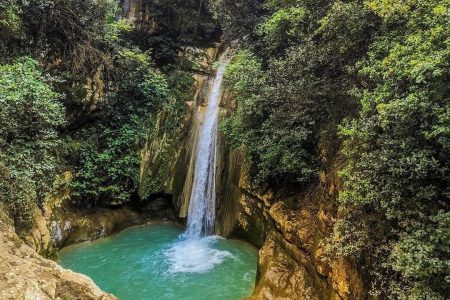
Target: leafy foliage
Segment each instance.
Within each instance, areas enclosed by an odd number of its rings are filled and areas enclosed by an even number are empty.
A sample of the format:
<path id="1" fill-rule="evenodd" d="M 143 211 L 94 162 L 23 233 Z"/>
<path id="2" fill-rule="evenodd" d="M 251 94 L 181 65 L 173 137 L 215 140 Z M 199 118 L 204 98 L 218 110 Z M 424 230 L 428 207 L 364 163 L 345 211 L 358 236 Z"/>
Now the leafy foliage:
<path id="1" fill-rule="evenodd" d="M 245 147 L 256 182 L 264 182 L 274 188 L 273 181 L 310 182 L 317 176 L 318 169 L 327 169 L 330 155 L 342 156 L 343 162 L 341 173 L 343 185 L 339 198 L 339 218 L 334 231 L 332 250 L 336 256 L 350 256 L 361 261 L 372 285 L 371 292 L 385 299 L 444 299 L 450 292 L 448 228 L 449 216 L 449 99 L 449 7 L 447 1 L 252 1 L 244 8 L 235 6 L 232 1 L 219 0 L 214 3 L 216 13 L 232 37 L 240 36 L 244 51 L 237 54 L 228 69 L 227 78 L 237 97 L 239 107 L 237 113 L 221 125 L 232 145 Z M 249 19 L 244 20 L 237 10 L 245 11 L 253 9 Z M 243 22 L 252 22 L 244 31 L 238 28 Z"/>
<path id="2" fill-rule="evenodd" d="M 260 19 L 264 12 L 264 10 L 262 6 L 263 0 L 210 0 L 210 6 L 215 16 L 222 25 L 224 37 L 229 40 L 240 39 L 251 39 L 252 43 L 256 41 L 253 38 L 253 32 Z"/>
<path id="3" fill-rule="evenodd" d="M 257 41 L 250 46 L 254 55 L 247 51 L 237 55 L 229 67 L 227 75 L 229 83 L 236 92 L 240 107 L 238 113 L 224 125 L 229 139 L 240 142 L 246 146 L 255 182 L 260 185 L 278 186 L 295 183 L 308 184 L 316 180 L 320 167 L 319 143 L 323 135 L 335 137 L 336 125 L 346 115 L 355 110 L 356 102 L 348 93 L 355 83 L 353 67 L 366 49 L 365 43 L 375 26 L 371 20 L 375 17 L 365 8 L 357 3 L 345 4 L 337 1 L 332 7 L 327 1 L 323 3 L 296 1 L 282 4 L 268 0 L 263 6 L 268 16 L 262 17 L 253 34 Z M 336 31 L 337 26 L 353 29 L 348 33 L 342 34 Z M 336 53 L 335 48 L 343 49 Z"/>
<path id="4" fill-rule="evenodd" d="M 186 99 L 192 90 L 192 77 L 178 66 L 179 44 L 174 42 L 175 35 L 168 37 L 172 52 L 166 54 L 171 60 L 172 66 L 166 65 L 163 73 L 154 65 L 152 57 L 158 57 L 157 51 L 152 50 L 155 45 L 137 43 L 135 38 L 142 31 L 126 20 L 119 18 L 123 8 L 116 0 L 98 1 L 93 0 L 85 1 L 50 0 L 28 1 L 4 0 L 0 3 L 0 55 L 3 63 L 14 61 L 15 57 L 25 54 L 34 57 L 39 61 L 6 64 L 1 68 L 23 67 L 31 79 L 24 80 L 20 74 L 15 75 L 8 70 L 6 82 L 13 84 L 8 91 L 12 93 L 23 84 L 29 84 L 23 91 L 23 98 L 40 97 L 39 107 L 34 108 L 35 117 L 47 116 L 49 121 L 54 120 L 47 114 L 54 114 L 55 122 L 47 124 L 46 136 L 35 133 L 40 131 L 39 127 L 30 125 L 27 129 L 34 137 L 22 142 L 21 137 L 10 133 L 21 126 L 1 128 L 5 135 L 5 146 L 11 146 L 11 151 L 2 151 L 2 168 L 6 177 L 15 178 L 15 189 L 4 184 L 9 193 L 18 193 L 15 197 L 9 196 L 11 206 L 17 207 L 17 218 L 27 217 L 23 203 L 35 204 L 40 201 L 57 172 L 70 170 L 74 172 L 71 189 L 74 202 L 83 206 L 94 206 L 99 203 L 124 202 L 137 194 L 141 178 L 139 178 L 142 147 L 151 139 L 159 135 L 168 135 L 176 129 Z M 187 30 L 178 34 L 187 36 L 207 28 L 211 19 L 205 18 L 201 23 L 200 16 L 208 15 L 204 1 L 193 1 L 176 4 L 171 1 L 155 1 L 158 11 L 157 19 L 170 35 L 177 29 L 169 28 L 173 22 L 167 19 L 183 12 L 185 18 L 179 29 Z M 21 111 L 14 111 L 15 105 L 4 109 L 8 122 L 34 119 Z M 151 187 L 156 187 L 164 172 L 156 171 L 148 177 L 156 183 Z M 38 70 L 38 65 L 46 70 L 53 77 L 43 78 Z M 43 86 L 29 95 L 29 89 L 37 89 L 38 84 L 30 84 L 32 78 Z M 61 108 L 61 112 L 43 105 L 45 101 Z M 160 114 L 166 114 L 163 124 L 156 126 Z M 58 90 L 53 99 L 49 95 L 52 90 Z M 168 141 L 164 145 L 166 153 L 171 146 Z M 39 158 L 42 165 L 30 162 Z M 153 32 L 152 36 L 157 40 L 159 32 Z M 58 170 L 55 163 L 58 149 Z M 181 26 L 186 22 L 190 23 L 188 27 Z M 31 172 L 29 165 L 37 168 Z M 14 155 L 22 151 L 27 154 Z"/>
<path id="5" fill-rule="evenodd" d="M 45 78 L 37 68 L 37 62 L 27 57 L 18 60 L 14 64 L 6 65 L 0 65 L 0 201 L 6 203 L 14 213 L 18 222 L 25 223 L 30 217 L 32 204 L 42 200 L 44 195 L 49 189 L 52 178 L 47 175 L 54 172 L 56 168 L 56 157 L 55 148 L 60 144 L 56 129 L 64 123 L 64 110 L 58 99 L 59 95 L 53 91 L 47 82 L 50 78 Z"/>
<path id="6" fill-rule="evenodd" d="M 283 119 L 283 112 L 294 104 L 287 94 L 281 95 L 272 89 L 271 75 L 262 73 L 261 65 L 255 57 L 248 52 L 241 52 L 236 55 L 232 64 L 228 67 L 226 75 L 227 81 L 234 86 L 239 102 L 238 112 L 230 119 L 225 121 L 222 127 L 229 140 L 233 146 L 245 145 L 255 182 L 260 185 L 269 184 L 283 184 L 275 181 L 282 179 L 303 182 L 307 181 L 314 177 L 317 170 L 317 159 L 312 145 L 310 144 L 314 120 L 302 118 L 313 115 L 304 116 L 300 110 L 294 119 Z M 285 88 L 295 89 L 294 85 Z M 273 72 L 282 71 L 274 68 Z M 283 73 L 288 76 L 292 73 Z"/>
<path id="7" fill-rule="evenodd" d="M 361 62 L 360 71 L 368 84 L 368 88 L 360 89 L 361 112 L 359 118 L 345 122 L 341 130 L 345 142 L 344 151 L 347 161 L 342 172 L 345 186 L 340 198 L 342 211 L 360 210 L 377 216 L 378 226 L 369 228 L 368 224 L 344 224 L 338 228 L 340 232 L 346 231 L 349 226 L 367 227 L 370 236 L 379 236 L 380 230 L 389 236 L 386 240 L 368 239 L 358 250 L 368 254 L 368 263 L 375 273 L 377 289 L 385 288 L 397 297 L 411 299 L 423 299 L 423 295 L 429 295 L 426 299 L 442 299 L 450 290 L 450 267 L 448 259 L 450 255 L 448 224 L 449 220 L 449 206 L 450 166 L 448 161 L 450 146 L 448 117 L 450 110 L 449 89 L 448 85 L 450 56 L 448 27 L 450 23 L 444 12 L 449 12 L 449 7 L 440 1 L 423 2 L 418 5 L 408 1 L 398 7 L 387 7 L 384 3 L 375 1 L 369 4 L 383 19 L 382 30 L 371 47 L 367 59 Z M 393 270 L 400 275 L 400 282 L 390 282 L 385 279 Z M 367 219 L 362 217 L 358 222 L 365 223 Z M 379 251 L 388 244 L 389 250 Z M 358 237 L 350 236 L 350 243 Z"/>
<path id="8" fill-rule="evenodd" d="M 126 202 L 137 189 L 139 185 L 140 150 L 146 141 L 147 133 L 155 124 L 155 113 L 162 108 L 169 95 L 168 85 L 165 77 L 151 66 L 150 60 L 145 54 L 128 51 L 120 52 L 120 62 L 117 70 L 126 74 L 115 93 L 109 96 L 109 100 L 106 108 L 102 109 L 98 120 L 94 126 L 86 127 L 74 134 L 74 138 L 68 140 L 68 157 L 79 157 L 75 164 L 78 168 L 76 179 L 73 183 L 74 196 L 86 203 L 95 204 L 100 200 L 108 202 Z"/>
<path id="9" fill-rule="evenodd" d="M 19 9 L 15 1 L 8 1 L 2 0 L 0 3 L 0 32 L 4 38 L 7 38 L 16 35 L 20 35 L 21 31 L 22 24 L 19 15 Z"/>

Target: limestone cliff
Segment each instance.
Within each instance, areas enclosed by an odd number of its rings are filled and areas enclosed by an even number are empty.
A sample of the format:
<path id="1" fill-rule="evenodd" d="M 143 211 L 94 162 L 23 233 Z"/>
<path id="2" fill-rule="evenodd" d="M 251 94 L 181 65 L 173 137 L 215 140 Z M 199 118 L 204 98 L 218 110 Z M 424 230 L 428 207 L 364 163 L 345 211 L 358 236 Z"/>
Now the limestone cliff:
<path id="1" fill-rule="evenodd" d="M 240 209 L 236 234 L 251 241 L 256 245 L 260 247 L 257 280 L 252 299 L 366 299 L 364 284 L 356 264 L 348 260 L 329 261 L 324 254 L 323 242 L 333 223 L 334 215 L 329 195 L 324 186 L 319 186 L 316 190 L 295 195 L 286 199 L 271 194 L 259 195 L 251 192 L 246 185 L 241 183 Z"/>
<path id="2" fill-rule="evenodd" d="M 145 148 L 142 153 L 143 158 L 141 168 L 147 175 L 141 173 L 141 177 L 150 176 L 150 174 L 159 171 L 154 168 L 167 168 L 167 179 L 161 188 L 164 191 L 173 195 L 173 199 L 174 205 L 178 208 L 180 217 L 185 218 L 187 215 L 190 193 L 192 187 L 193 171 L 195 163 L 195 156 L 191 154 L 195 148 L 195 144 L 199 127 L 199 115 L 204 109 L 208 92 L 210 85 L 213 64 L 217 56 L 219 48 L 208 48 L 204 49 L 194 48 L 187 48 L 179 55 L 187 55 L 189 60 L 194 61 L 199 68 L 197 72 L 193 74 L 195 82 L 195 92 L 192 100 L 186 103 L 186 111 L 183 117 L 181 117 L 182 123 L 175 136 L 171 137 L 173 141 L 172 153 L 170 161 L 165 161 L 158 167 L 157 158 L 158 151 L 154 151 L 164 142 L 164 135 L 155 139 L 149 141 L 150 146 Z"/>
<path id="3" fill-rule="evenodd" d="M 68 270 L 61 267 L 56 263 L 41 256 L 23 242 L 16 234 L 6 218 L 4 216 L 0 218 L 0 299 L 10 300 L 33 299 L 45 300 L 57 299 L 102 300 L 117 299 L 117 298 L 100 290 L 91 279 L 86 276 Z"/>
<path id="4" fill-rule="evenodd" d="M 73 206 L 71 202 L 69 190 L 64 188 L 55 194 L 51 193 L 47 195 L 41 208 L 35 207 L 34 212 L 33 223 L 30 227 L 21 229 L 17 228 L 18 233 L 25 243 L 38 253 L 46 257 L 56 257 L 56 251 L 66 246 L 76 243 L 93 240 L 108 236 L 131 226 L 142 224 L 151 221 L 177 221 L 176 213 L 172 204 L 169 199 L 163 198 L 157 198 L 151 201 L 134 205 L 121 205 L 117 207 L 99 207 L 88 209 Z M 72 176 L 70 172 L 66 172 L 63 176 L 70 181 Z"/>

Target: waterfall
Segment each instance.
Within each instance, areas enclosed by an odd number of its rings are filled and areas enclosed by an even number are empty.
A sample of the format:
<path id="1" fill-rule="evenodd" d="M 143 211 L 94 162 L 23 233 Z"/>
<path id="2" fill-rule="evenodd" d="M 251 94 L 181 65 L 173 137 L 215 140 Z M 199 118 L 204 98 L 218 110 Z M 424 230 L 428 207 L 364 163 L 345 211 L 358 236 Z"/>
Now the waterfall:
<path id="1" fill-rule="evenodd" d="M 219 66 L 208 97 L 206 110 L 204 113 L 200 128 L 200 133 L 198 138 L 195 161 L 194 178 L 189 206 L 186 235 L 194 237 L 198 237 L 203 233 L 207 235 L 214 233 L 216 190 L 215 191 L 216 160 L 217 126 L 219 114 L 219 106 L 221 95 L 221 87 L 226 66 L 225 55 L 223 55 L 219 62 Z"/>
<path id="2" fill-rule="evenodd" d="M 210 235 L 214 233 L 216 201 L 215 179 L 216 171 L 216 158 L 217 128 L 219 116 L 219 107 L 221 95 L 221 87 L 227 62 L 225 53 L 219 61 L 219 66 L 207 100 L 207 108 L 199 112 L 200 124 L 196 146 L 193 152 L 195 156 L 192 187 L 188 211 L 188 216 L 186 232 L 181 236 L 179 241 L 164 252 L 169 268 L 169 272 L 176 273 L 182 272 L 187 273 L 200 273 L 209 271 L 226 259 L 234 259 L 233 255 L 227 251 L 217 249 L 217 242 L 222 238 Z"/>

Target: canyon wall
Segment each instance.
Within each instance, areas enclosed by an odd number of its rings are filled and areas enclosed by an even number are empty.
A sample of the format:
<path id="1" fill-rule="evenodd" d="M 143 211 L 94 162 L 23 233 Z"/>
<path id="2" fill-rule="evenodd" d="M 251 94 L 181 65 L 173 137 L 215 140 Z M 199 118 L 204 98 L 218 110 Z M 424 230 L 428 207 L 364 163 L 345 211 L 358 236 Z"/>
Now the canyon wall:
<path id="1" fill-rule="evenodd" d="M 333 182 L 321 182 L 317 188 L 285 198 L 270 193 L 262 195 L 255 193 L 248 185 L 244 175 L 239 184 L 240 190 L 238 220 L 234 233 L 240 237 L 250 241 L 260 248 L 259 255 L 257 283 L 251 299 L 366 299 L 366 289 L 357 265 L 352 261 L 343 259 L 334 261 L 327 258 L 324 249 L 325 238 L 330 231 L 335 220 L 335 212 L 333 206 L 334 195 L 336 187 Z"/>
<path id="2" fill-rule="evenodd" d="M 141 185 L 140 194 L 146 194 L 150 192 L 160 192 L 172 195 L 173 202 L 174 206 L 178 209 L 180 217 L 185 218 L 187 214 L 192 185 L 195 160 L 195 155 L 192 154 L 195 148 L 200 122 L 199 115 L 205 108 L 210 84 L 214 74 L 213 65 L 219 51 L 217 47 L 205 48 L 185 47 L 179 54 L 194 62 L 198 69 L 193 73 L 194 85 L 194 90 L 193 97 L 185 103 L 185 109 L 183 115 L 179 117 L 179 122 L 177 130 L 170 136 L 161 131 L 149 139 L 141 153 Z M 159 186 L 150 187 L 145 181 L 156 174 L 164 174 L 165 181 L 161 182 Z M 163 113 L 158 118 L 157 126 L 164 126 L 164 120 L 167 116 Z M 169 152 L 162 156 L 163 151 Z"/>
<path id="3" fill-rule="evenodd" d="M 37 299 L 41 300 L 54 299 L 72 299 L 95 300 L 112 300 L 117 298 L 100 290 L 92 280 L 85 275 L 79 274 L 63 268 L 53 261 L 44 258 L 26 244 L 17 236 L 12 225 L 12 221 L 3 213 L 0 206 L 0 299 L 10 300 L 21 299 Z"/>
<path id="4" fill-rule="evenodd" d="M 357 264 L 349 259 L 334 260 L 327 257 L 325 249 L 326 239 L 332 229 L 337 216 L 336 203 L 340 185 L 334 162 L 335 158 L 323 149 L 323 159 L 329 160 L 330 169 L 321 173 L 320 182 L 305 191 L 285 191 L 261 193 L 250 185 L 243 149 L 228 149 L 223 134 L 219 132 L 218 152 L 217 205 L 217 233 L 226 236 L 236 236 L 250 242 L 260 249 L 259 256 L 257 282 L 251 299 L 367 299 L 368 297 L 363 277 Z M 235 112 L 236 104 L 230 91 L 225 91 L 221 103 L 221 119 Z"/>

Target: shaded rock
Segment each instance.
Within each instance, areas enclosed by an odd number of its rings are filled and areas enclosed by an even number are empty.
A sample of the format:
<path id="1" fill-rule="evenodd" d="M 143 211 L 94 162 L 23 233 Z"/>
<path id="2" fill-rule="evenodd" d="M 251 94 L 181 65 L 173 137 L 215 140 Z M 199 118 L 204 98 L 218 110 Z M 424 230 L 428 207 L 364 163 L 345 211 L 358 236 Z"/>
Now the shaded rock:
<path id="1" fill-rule="evenodd" d="M 61 211 L 52 215 L 50 222 L 49 230 L 53 243 L 58 249 L 71 244 L 98 239 L 120 231 L 128 227 L 144 223 L 142 216 L 135 211 L 127 207 L 123 207 L 118 209 L 105 209 L 94 212 L 85 212 L 73 210 Z"/>
<path id="2" fill-rule="evenodd" d="M 84 210 L 71 206 L 69 198 L 64 195 L 54 195 L 47 197 L 42 211 L 37 208 L 35 210 L 34 223 L 31 227 L 20 231 L 19 234 L 26 244 L 43 256 L 52 258 L 56 256 L 56 251 L 61 248 L 75 243 L 94 240 L 111 235 L 131 226 L 140 225 L 152 221 L 178 221 L 177 214 L 173 205 L 170 199 L 162 198 L 157 198 L 151 201 L 144 203 L 139 203 L 134 207 L 124 205 L 119 207 L 109 208 L 97 208 L 93 211 L 89 210 Z"/>

